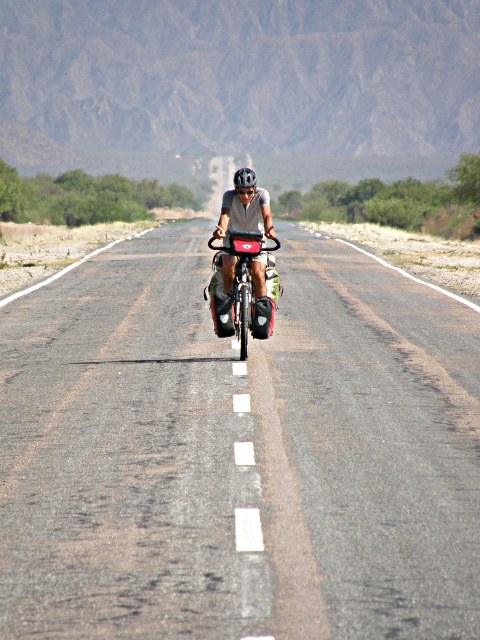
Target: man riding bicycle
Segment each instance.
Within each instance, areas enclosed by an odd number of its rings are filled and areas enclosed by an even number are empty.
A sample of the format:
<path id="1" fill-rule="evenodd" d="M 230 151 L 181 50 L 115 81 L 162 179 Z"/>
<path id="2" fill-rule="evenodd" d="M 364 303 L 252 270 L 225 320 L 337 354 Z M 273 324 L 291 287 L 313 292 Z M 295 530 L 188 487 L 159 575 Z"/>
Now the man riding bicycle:
<path id="1" fill-rule="evenodd" d="M 260 231 L 268 238 L 276 238 L 270 205 L 270 196 L 268 191 L 256 186 L 257 181 L 255 172 L 249 168 L 239 168 L 234 175 L 234 189 L 227 190 L 223 195 L 221 212 L 218 223 L 213 234 L 216 239 L 224 239 L 224 246 L 229 246 L 229 237 L 231 232 L 244 231 Z M 251 270 L 257 299 L 267 296 L 265 273 L 268 261 L 268 254 L 264 251 L 252 258 Z M 235 271 L 236 257 L 224 253 L 222 257 L 222 281 L 225 292 L 231 295 Z"/>

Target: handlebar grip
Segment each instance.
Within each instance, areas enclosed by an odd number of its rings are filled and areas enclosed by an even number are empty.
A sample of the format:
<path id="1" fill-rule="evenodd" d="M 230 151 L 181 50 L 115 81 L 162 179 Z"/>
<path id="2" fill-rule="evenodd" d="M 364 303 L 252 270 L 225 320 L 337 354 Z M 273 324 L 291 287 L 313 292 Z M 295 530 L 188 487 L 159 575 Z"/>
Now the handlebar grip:
<path id="1" fill-rule="evenodd" d="M 265 249 L 267 251 L 272 252 L 277 250 L 281 248 L 281 244 L 279 240 L 276 238 L 269 238 L 268 240 L 275 242 L 275 246 L 274 247 L 270 247 L 266 246 Z"/>
<path id="2" fill-rule="evenodd" d="M 213 237 L 212 236 L 208 242 L 208 247 L 213 250 L 221 250 L 225 248 L 223 245 L 219 246 L 214 246 L 214 244 L 213 244 L 217 238 Z"/>

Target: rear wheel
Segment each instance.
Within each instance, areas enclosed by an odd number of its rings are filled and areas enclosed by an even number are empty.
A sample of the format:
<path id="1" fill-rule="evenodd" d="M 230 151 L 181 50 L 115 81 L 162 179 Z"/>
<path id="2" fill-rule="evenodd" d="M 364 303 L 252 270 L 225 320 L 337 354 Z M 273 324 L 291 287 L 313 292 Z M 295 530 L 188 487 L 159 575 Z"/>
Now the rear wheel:
<path id="1" fill-rule="evenodd" d="M 248 341 L 249 319 L 249 311 L 248 288 L 244 285 L 241 289 L 240 312 L 240 360 L 245 361 L 248 357 Z"/>

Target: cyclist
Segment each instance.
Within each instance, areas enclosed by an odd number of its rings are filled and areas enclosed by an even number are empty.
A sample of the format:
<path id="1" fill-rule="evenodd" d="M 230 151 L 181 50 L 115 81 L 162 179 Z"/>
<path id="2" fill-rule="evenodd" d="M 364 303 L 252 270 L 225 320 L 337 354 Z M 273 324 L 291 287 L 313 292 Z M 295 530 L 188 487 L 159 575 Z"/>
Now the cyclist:
<path id="1" fill-rule="evenodd" d="M 257 186 L 257 180 L 255 172 L 250 168 L 240 168 L 235 172 L 233 181 L 234 189 L 227 190 L 223 195 L 221 211 L 218 223 L 213 234 L 218 239 L 224 238 L 224 246 L 229 246 L 229 236 L 231 231 L 262 231 L 267 238 L 275 238 L 276 234 L 273 224 L 270 203 L 270 196 L 268 191 Z M 267 263 L 267 252 L 261 252 L 258 256 L 252 257 L 252 275 L 257 299 L 265 297 L 267 293 L 265 274 Z M 235 271 L 236 257 L 224 253 L 222 257 L 222 281 L 225 292 L 231 295 Z"/>

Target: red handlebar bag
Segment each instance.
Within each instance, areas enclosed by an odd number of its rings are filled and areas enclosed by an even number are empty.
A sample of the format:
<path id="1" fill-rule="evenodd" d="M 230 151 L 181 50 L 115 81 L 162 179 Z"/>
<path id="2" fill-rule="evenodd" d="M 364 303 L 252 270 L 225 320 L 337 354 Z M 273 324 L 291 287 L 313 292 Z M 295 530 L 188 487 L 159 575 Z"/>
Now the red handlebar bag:
<path id="1" fill-rule="evenodd" d="M 261 240 L 245 237 L 236 237 L 232 239 L 233 251 L 237 254 L 258 255 L 262 250 L 262 244 Z"/>

